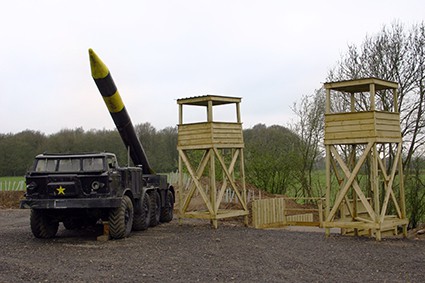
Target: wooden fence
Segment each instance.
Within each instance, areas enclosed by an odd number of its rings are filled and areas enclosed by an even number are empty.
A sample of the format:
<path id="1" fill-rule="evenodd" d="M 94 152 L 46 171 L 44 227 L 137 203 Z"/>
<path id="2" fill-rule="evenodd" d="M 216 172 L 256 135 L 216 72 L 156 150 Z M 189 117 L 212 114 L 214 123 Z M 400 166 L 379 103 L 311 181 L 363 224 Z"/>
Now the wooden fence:
<path id="1" fill-rule="evenodd" d="M 253 200 L 252 204 L 252 225 L 256 228 L 269 228 L 286 226 L 290 225 L 295 226 L 316 226 L 320 227 L 323 220 L 323 200 L 320 198 L 272 198 L 268 199 Z M 296 206 L 292 205 L 289 207 L 286 202 L 290 201 L 293 205 L 296 200 L 309 200 L 313 201 L 317 204 L 317 208 L 312 208 L 311 205 L 305 207 L 301 205 Z"/>

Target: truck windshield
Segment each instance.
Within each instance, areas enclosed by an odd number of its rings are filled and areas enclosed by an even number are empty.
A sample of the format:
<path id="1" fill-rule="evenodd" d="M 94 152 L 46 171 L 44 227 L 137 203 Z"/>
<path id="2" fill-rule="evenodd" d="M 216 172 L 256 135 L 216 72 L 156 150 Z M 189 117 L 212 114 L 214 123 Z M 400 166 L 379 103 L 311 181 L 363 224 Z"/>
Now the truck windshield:
<path id="1" fill-rule="evenodd" d="M 100 157 L 88 157 L 86 158 L 65 158 L 55 159 L 51 158 L 41 159 L 37 159 L 35 167 L 35 172 L 68 172 L 91 171 L 104 171 L 104 158 Z"/>
<path id="2" fill-rule="evenodd" d="M 55 159 L 38 159 L 36 164 L 35 171 L 38 172 L 52 172 L 56 170 L 57 164 L 57 160 Z"/>
<path id="3" fill-rule="evenodd" d="M 83 171 L 101 171 L 104 169 L 103 158 L 84 158 L 83 161 Z"/>
<path id="4" fill-rule="evenodd" d="M 59 161 L 58 170 L 56 171 L 63 172 L 71 172 L 80 171 L 80 159 L 70 158 L 66 159 L 60 159 Z"/>

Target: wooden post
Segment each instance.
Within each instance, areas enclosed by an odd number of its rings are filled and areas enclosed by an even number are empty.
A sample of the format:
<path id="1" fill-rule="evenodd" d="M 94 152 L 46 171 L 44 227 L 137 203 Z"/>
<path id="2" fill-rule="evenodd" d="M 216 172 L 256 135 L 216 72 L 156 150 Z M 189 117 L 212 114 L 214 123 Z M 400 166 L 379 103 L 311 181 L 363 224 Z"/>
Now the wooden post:
<path id="1" fill-rule="evenodd" d="M 216 230 L 218 226 L 217 217 L 217 216 L 219 208 L 218 209 L 219 202 L 217 205 L 216 202 L 216 197 L 217 199 L 216 192 L 215 165 L 215 158 L 214 154 L 211 154 L 210 159 L 210 170 L 209 175 L 210 173 L 210 198 L 211 204 L 214 210 L 214 214 L 212 217 L 211 223 Z"/>
<path id="2" fill-rule="evenodd" d="M 212 122 L 213 120 L 213 111 L 212 107 L 213 105 L 211 99 L 209 102 L 208 100 L 207 111 L 207 122 Z"/>
<path id="3" fill-rule="evenodd" d="M 244 160 L 244 152 L 242 148 L 238 150 L 240 150 L 240 170 L 242 186 L 243 199 L 244 203 L 248 204 L 247 199 L 247 195 L 245 179 Z M 249 217 L 250 216 L 246 215 L 244 217 L 244 222 L 245 226 L 248 226 L 249 222 Z"/>
<path id="4" fill-rule="evenodd" d="M 325 110 L 325 114 L 330 114 L 330 89 L 328 88 L 326 88 L 326 95 Z"/>
<path id="5" fill-rule="evenodd" d="M 354 93 L 351 93 L 350 100 L 350 110 L 351 112 L 355 112 L 355 97 Z"/>
<path id="6" fill-rule="evenodd" d="M 398 96 L 397 91 L 398 93 L 397 89 L 393 89 L 393 95 L 394 105 L 393 109 L 394 107 L 394 112 L 398 113 L 399 112 L 398 101 Z"/>
<path id="7" fill-rule="evenodd" d="M 370 109 L 371 111 L 375 111 L 375 85 L 376 84 L 372 83 L 370 85 L 370 104 L 371 102 Z"/>
<path id="8" fill-rule="evenodd" d="M 179 225 L 182 225 L 182 219 L 181 217 L 183 209 L 183 189 L 184 191 L 183 184 L 183 168 L 182 159 L 180 155 L 179 154 L 178 161 L 178 170 L 179 174 L 178 179 L 178 191 L 177 189 L 179 200 L 179 210 L 178 221 Z"/>
<path id="9" fill-rule="evenodd" d="M 237 119 L 237 123 L 241 123 L 241 118 L 240 107 L 240 103 L 236 103 L 236 111 Z"/>
<path id="10" fill-rule="evenodd" d="M 182 216 L 183 198 L 183 189 L 184 191 L 183 184 L 183 169 L 182 158 L 179 154 L 178 161 L 178 170 L 179 174 L 178 179 L 178 190 L 177 190 L 179 201 L 179 210 L 178 221 L 179 225 L 182 225 L 182 221 L 181 214 Z M 179 103 L 178 107 L 179 113 L 178 111 L 179 118 L 178 116 L 179 121 L 178 125 L 181 126 L 183 123 L 183 105 Z"/>
<path id="11" fill-rule="evenodd" d="M 179 106 L 179 125 L 182 125 L 183 123 L 183 106 L 181 103 Z"/>
<path id="12" fill-rule="evenodd" d="M 326 165 L 325 163 L 326 169 L 326 186 L 325 213 L 325 218 L 328 222 L 327 218 L 328 219 L 330 212 L 330 204 L 331 184 L 331 165 L 330 167 L 331 162 L 331 158 L 330 145 L 326 145 L 325 147 L 326 151 Z M 325 228 L 325 234 L 328 238 L 330 235 L 330 228 L 326 227 Z"/>

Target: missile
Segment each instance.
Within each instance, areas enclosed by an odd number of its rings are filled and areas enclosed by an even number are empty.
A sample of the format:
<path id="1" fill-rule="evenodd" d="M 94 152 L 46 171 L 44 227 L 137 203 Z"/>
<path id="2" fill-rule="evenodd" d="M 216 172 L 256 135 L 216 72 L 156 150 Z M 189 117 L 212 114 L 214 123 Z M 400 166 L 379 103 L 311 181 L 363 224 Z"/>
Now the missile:
<path id="1" fill-rule="evenodd" d="M 89 54 L 91 70 L 91 74 L 98 88 L 123 141 L 135 166 L 142 166 L 143 174 L 154 174 L 154 172 L 151 168 L 144 150 L 135 132 L 135 130 L 121 97 L 114 82 L 110 72 L 107 67 L 92 49 L 89 49 Z"/>

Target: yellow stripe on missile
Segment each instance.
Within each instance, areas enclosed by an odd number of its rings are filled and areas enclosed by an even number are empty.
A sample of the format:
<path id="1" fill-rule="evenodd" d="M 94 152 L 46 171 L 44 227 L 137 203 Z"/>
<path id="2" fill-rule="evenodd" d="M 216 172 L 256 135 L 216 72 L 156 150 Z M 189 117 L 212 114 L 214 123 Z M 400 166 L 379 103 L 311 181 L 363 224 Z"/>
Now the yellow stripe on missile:
<path id="1" fill-rule="evenodd" d="M 102 96 L 107 107 L 110 113 L 117 113 L 121 111 L 124 107 L 124 105 L 120 95 L 118 91 L 117 91 L 111 96 Z"/>
<path id="2" fill-rule="evenodd" d="M 107 67 L 92 49 L 90 47 L 89 52 L 90 62 L 92 77 L 95 79 L 100 79 L 104 78 L 108 75 L 109 71 Z"/>

